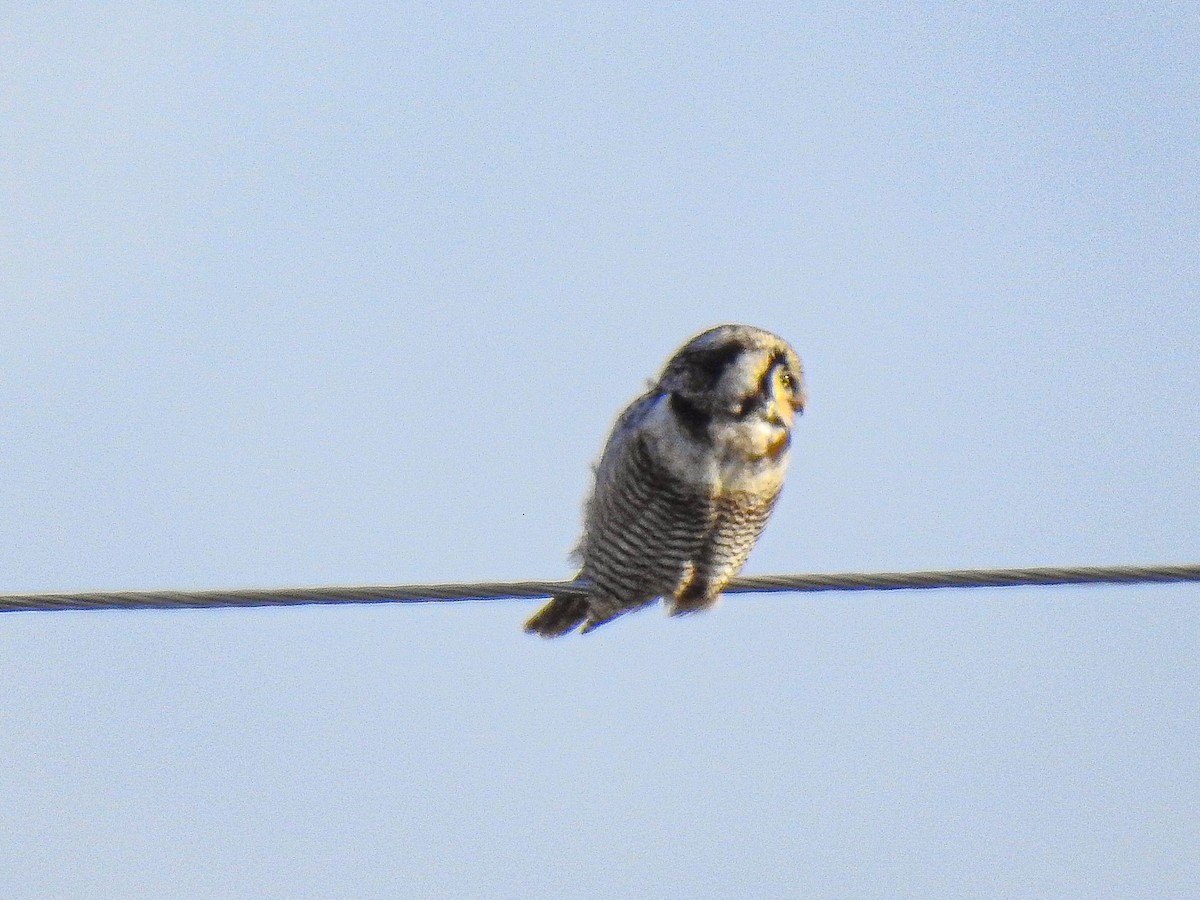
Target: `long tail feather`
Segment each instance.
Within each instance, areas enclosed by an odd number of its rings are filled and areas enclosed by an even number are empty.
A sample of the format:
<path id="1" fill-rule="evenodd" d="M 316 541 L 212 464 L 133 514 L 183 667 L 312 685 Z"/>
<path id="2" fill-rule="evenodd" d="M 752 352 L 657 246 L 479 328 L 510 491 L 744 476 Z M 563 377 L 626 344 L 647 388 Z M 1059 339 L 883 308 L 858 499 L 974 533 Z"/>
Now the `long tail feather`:
<path id="1" fill-rule="evenodd" d="M 568 634 L 585 621 L 588 614 L 588 604 L 586 596 L 579 594 L 555 596 L 525 624 L 524 629 L 527 633 L 535 633 L 547 638 L 559 637 Z"/>

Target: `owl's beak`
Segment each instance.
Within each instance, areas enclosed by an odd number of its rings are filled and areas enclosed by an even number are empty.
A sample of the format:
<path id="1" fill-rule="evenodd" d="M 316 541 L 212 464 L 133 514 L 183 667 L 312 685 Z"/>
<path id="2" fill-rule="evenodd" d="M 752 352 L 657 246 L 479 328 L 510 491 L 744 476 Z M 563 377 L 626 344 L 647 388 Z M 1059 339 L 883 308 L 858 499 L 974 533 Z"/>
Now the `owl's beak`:
<path id="1" fill-rule="evenodd" d="M 793 397 L 789 402 L 796 414 L 802 416 L 804 413 L 807 400 L 807 395 L 802 393 Z"/>

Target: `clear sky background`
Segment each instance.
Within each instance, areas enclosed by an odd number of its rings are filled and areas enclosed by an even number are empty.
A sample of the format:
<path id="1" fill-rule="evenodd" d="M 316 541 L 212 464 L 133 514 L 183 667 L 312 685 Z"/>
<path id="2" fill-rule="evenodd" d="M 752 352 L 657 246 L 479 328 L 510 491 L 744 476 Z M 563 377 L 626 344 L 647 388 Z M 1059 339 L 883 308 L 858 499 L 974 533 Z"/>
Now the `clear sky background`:
<path id="1" fill-rule="evenodd" d="M 751 322 L 790 338 L 806 362 L 811 396 L 787 489 L 746 573 L 1200 561 L 1200 10 L 1194 3 L 866 3 L 844 4 L 8 4 L 0 40 L 0 591 L 385 583 L 566 578 L 590 470 L 615 415 L 684 339 L 721 321 Z M 0 895 L 6 898 L 309 897 L 1156 897 L 1200 895 L 1200 587 L 1178 586 L 733 597 L 711 614 L 675 622 L 653 608 L 586 637 L 545 643 L 520 632 L 534 602 L 167 612 L 25 613 L 0 616 Z"/>

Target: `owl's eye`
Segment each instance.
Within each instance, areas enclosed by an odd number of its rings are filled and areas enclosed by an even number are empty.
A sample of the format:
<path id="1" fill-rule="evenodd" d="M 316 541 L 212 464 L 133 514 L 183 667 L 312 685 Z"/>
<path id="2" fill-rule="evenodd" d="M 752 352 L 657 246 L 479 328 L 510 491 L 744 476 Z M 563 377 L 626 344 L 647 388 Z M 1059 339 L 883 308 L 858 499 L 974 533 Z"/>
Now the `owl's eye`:
<path id="1" fill-rule="evenodd" d="M 794 380 L 790 373 L 785 370 L 781 370 L 779 377 L 780 384 L 786 389 L 790 391 L 794 389 L 795 385 Z"/>

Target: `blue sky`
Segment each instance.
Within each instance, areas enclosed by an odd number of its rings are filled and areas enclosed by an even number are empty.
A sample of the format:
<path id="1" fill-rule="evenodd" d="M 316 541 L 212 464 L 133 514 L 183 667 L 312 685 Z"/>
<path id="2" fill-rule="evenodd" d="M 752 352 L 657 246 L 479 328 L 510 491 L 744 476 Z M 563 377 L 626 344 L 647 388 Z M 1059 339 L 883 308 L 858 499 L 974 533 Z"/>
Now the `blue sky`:
<path id="1" fill-rule="evenodd" d="M 614 416 L 686 337 L 722 321 L 744 321 L 784 334 L 804 357 L 811 393 L 786 491 L 746 573 L 1197 561 L 1200 526 L 1200 179 L 1197 174 L 1200 15 L 1191 4 L 865 4 L 525 6 L 344 4 L 47 6 L 8 11 L 0 79 L 0 253 L 0 592 L 566 578 L 590 470 Z M 1175 586 L 731 598 L 710 615 L 674 622 L 652 609 L 584 638 L 545 643 L 520 633 L 532 602 L 233 611 L 12 614 L 0 619 L 7 682 L 0 713 L 0 894 L 6 897 L 1186 896 L 1200 891 L 1200 588 Z"/>

